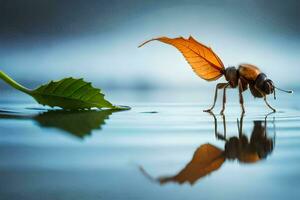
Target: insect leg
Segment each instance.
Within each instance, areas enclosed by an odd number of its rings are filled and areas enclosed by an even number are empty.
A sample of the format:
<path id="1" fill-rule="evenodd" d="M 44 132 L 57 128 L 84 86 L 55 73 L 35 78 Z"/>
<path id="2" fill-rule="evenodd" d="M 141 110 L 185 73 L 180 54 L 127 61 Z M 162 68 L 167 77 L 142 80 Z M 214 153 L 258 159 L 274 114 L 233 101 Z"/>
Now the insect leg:
<path id="1" fill-rule="evenodd" d="M 239 98 L 242 110 L 242 113 L 245 113 L 244 103 L 243 94 L 242 96 L 243 89 L 241 80 L 239 79 L 238 83 L 239 91 Z"/>
<path id="2" fill-rule="evenodd" d="M 229 85 L 229 83 L 228 83 L 224 86 L 223 91 L 223 100 L 222 109 L 220 113 L 222 116 L 224 111 L 225 110 L 226 98 L 226 89 Z"/>
<path id="3" fill-rule="evenodd" d="M 223 87 L 227 85 L 227 83 L 218 83 L 216 86 L 215 90 L 214 101 L 212 106 L 210 106 L 212 107 L 206 110 L 203 111 L 205 112 L 209 112 L 214 108 L 217 98 L 218 89 L 222 89 Z"/>
<path id="4" fill-rule="evenodd" d="M 276 111 L 267 101 L 266 96 L 264 96 L 264 100 L 267 106 L 272 110 L 274 111 L 272 112 L 276 112 Z"/>
<path id="5" fill-rule="evenodd" d="M 213 116 L 214 120 L 214 125 L 215 137 L 218 139 L 226 141 L 226 126 L 225 115 L 223 115 L 223 119 L 224 133 L 222 134 L 218 132 L 218 128 L 217 123 L 218 125 L 217 119 L 213 112 L 208 112 Z"/>
<path id="6" fill-rule="evenodd" d="M 225 115 L 222 115 L 223 119 L 223 123 L 224 133 L 224 137 L 226 141 L 226 120 Z"/>
<path id="7" fill-rule="evenodd" d="M 243 128 L 243 123 L 244 113 L 242 113 L 240 119 L 241 120 L 237 119 L 237 123 L 239 136 L 241 139 Z"/>
<path id="8" fill-rule="evenodd" d="M 215 137 L 218 138 L 218 131 L 217 124 L 217 120 L 213 112 L 209 111 L 209 113 L 213 116 L 214 120 L 214 127 L 215 133 Z"/>

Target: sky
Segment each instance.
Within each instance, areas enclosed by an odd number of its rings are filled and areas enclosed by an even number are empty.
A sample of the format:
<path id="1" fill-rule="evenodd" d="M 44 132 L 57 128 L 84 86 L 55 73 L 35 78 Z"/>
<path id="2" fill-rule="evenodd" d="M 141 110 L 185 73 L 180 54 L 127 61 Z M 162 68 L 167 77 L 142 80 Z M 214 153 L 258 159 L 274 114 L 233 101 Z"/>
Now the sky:
<path id="1" fill-rule="evenodd" d="M 253 0 L 240 1 L 236 0 L 226 0 L 222 1 L 212 0 L 163 0 L 159 1 L 119 0 L 75 0 L 71 1 L 63 0 L 0 0 L 0 69 L 24 84 L 35 85 L 46 82 L 51 79 L 58 79 L 69 76 L 82 77 L 98 86 L 106 88 L 154 88 L 165 87 L 182 88 L 201 87 L 210 84 L 195 75 L 180 53 L 173 47 L 158 42 L 154 42 L 142 48 L 136 47 L 146 40 L 160 36 L 176 37 L 180 36 L 187 37 L 191 35 L 201 42 L 211 47 L 219 56 L 226 66 L 237 66 L 241 63 L 249 63 L 257 65 L 279 86 L 298 86 L 300 43 L 300 2 L 296 0 L 279 1 Z"/>

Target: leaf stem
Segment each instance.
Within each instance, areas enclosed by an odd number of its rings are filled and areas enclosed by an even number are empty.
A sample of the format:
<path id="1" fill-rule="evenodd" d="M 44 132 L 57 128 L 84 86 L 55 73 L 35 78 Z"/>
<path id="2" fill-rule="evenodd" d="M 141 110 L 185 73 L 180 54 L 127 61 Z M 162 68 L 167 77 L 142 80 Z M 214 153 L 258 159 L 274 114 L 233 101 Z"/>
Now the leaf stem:
<path id="1" fill-rule="evenodd" d="M 27 88 L 18 83 L 2 71 L 0 69 L 0 78 L 8 84 L 14 88 L 27 94 L 31 94 L 31 90 L 30 90 Z"/>

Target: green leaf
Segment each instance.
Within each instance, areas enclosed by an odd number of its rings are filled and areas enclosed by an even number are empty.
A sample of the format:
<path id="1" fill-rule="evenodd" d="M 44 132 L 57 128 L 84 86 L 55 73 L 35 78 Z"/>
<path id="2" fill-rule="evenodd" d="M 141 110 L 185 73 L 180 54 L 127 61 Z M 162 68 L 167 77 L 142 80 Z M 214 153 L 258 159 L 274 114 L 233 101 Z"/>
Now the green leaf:
<path id="1" fill-rule="evenodd" d="M 31 96 L 39 103 L 43 105 L 47 105 L 52 107 L 57 106 L 67 110 L 75 110 L 95 108 L 107 108 L 121 110 L 130 109 L 129 107 L 123 106 L 116 106 L 112 104 L 108 101 L 104 99 L 104 95 L 101 90 L 93 87 L 90 82 L 85 82 L 83 79 L 67 78 L 57 81 L 52 81 L 33 90 L 31 90 L 21 85 L 8 76 L 4 72 L 0 71 L 0 78 L 10 85 L 16 89 L 25 93 Z"/>

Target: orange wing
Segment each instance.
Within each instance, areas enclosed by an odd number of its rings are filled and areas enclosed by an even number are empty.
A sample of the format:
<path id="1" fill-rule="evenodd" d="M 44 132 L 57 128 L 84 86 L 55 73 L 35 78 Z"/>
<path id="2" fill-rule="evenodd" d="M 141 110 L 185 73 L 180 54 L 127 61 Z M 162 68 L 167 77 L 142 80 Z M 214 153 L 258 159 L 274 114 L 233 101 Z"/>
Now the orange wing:
<path id="1" fill-rule="evenodd" d="M 183 55 L 187 61 L 191 66 L 196 74 L 207 81 L 211 81 L 216 80 L 223 75 L 225 69 L 223 64 L 219 57 L 214 53 L 212 49 L 198 42 L 191 36 L 187 39 L 181 37 L 172 39 L 167 37 L 162 37 L 149 40 L 145 42 L 138 47 L 140 47 L 151 41 L 156 40 L 169 44 L 177 48 Z"/>

